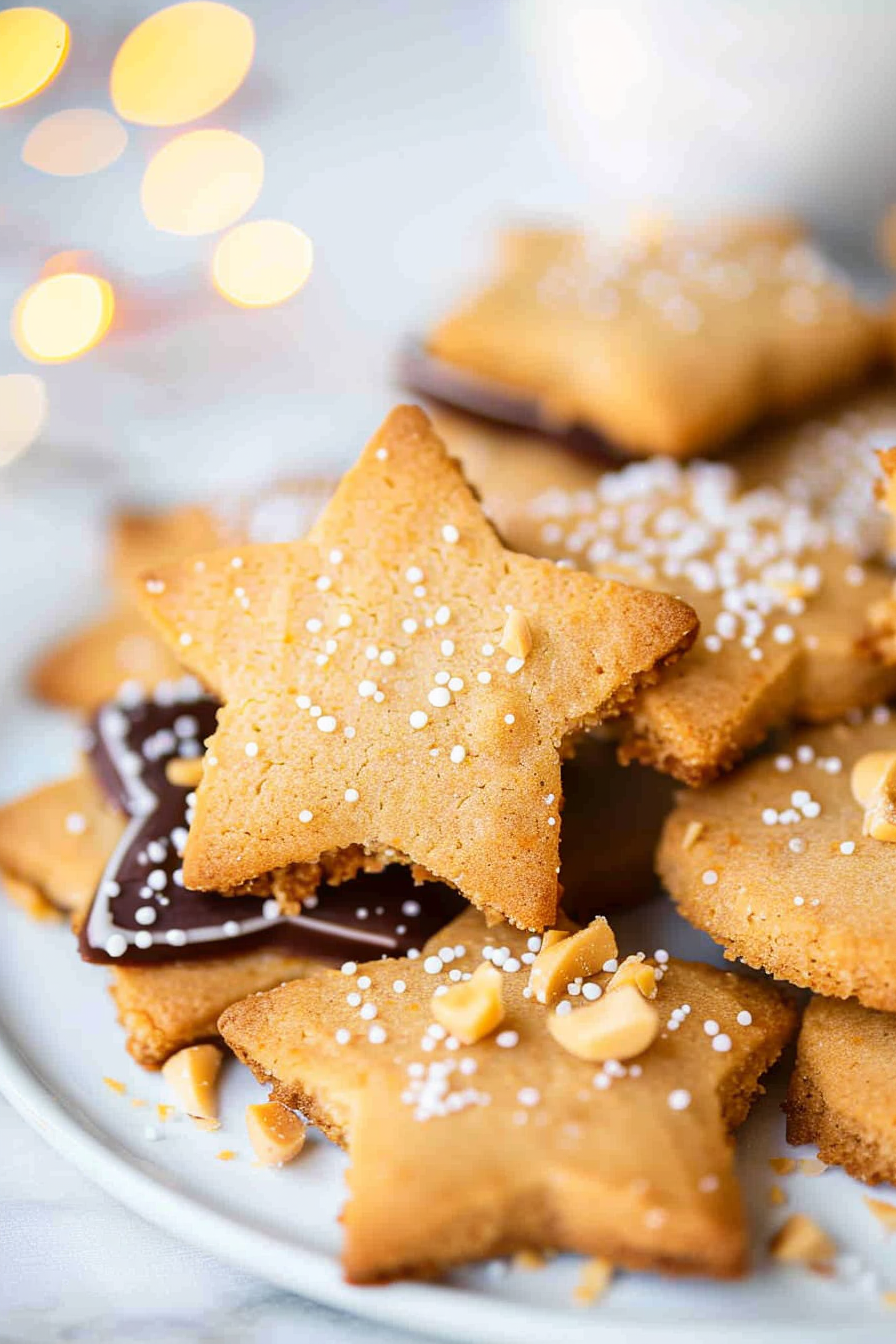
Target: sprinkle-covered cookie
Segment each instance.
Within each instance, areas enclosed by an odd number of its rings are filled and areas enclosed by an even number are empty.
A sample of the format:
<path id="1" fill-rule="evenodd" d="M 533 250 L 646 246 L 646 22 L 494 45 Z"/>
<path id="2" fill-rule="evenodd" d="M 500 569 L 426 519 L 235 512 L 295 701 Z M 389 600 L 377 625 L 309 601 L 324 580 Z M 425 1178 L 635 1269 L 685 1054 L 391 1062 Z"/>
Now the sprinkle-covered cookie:
<path id="1" fill-rule="evenodd" d="M 682 794 L 664 829 L 657 859 L 659 873 L 685 919 L 724 946 L 726 955 L 824 995 L 839 998 L 854 996 L 867 1006 L 896 1012 L 896 908 L 892 896 L 896 875 L 896 847 L 888 836 L 891 785 L 884 769 L 891 755 L 896 761 L 896 728 L 886 707 L 851 722 L 793 734 L 768 754 L 745 765 L 732 777 L 699 791 Z"/>
<path id="2" fill-rule="evenodd" d="M 504 549 L 425 416 L 414 407 L 395 410 L 344 480 L 305 543 L 234 548 L 147 574 L 142 605 L 184 661 L 225 702 L 207 756 L 184 860 L 185 882 L 191 888 L 226 890 L 287 866 L 341 878 L 368 862 L 406 861 L 459 889 L 471 901 L 524 927 L 542 928 L 556 917 L 561 794 L 560 757 L 566 740 L 578 730 L 626 710 L 637 690 L 686 649 L 695 635 L 694 613 L 676 599 L 572 572 Z"/>
<path id="3" fill-rule="evenodd" d="M 219 1027 L 228 1043 L 283 1102 L 298 1109 L 350 1151 L 349 1200 L 343 1214 L 345 1271 L 351 1282 L 368 1282 L 431 1273 L 462 1262 L 526 1250 L 568 1250 L 603 1256 L 622 1266 L 725 1276 L 742 1273 L 747 1258 L 744 1225 L 728 1132 L 743 1120 L 764 1074 L 794 1029 L 794 1014 L 771 987 L 700 965 L 672 963 L 661 949 L 654 957 L 654 999 L 630 985 L 611 987 L 617 962 L 572 981 L 558 1003 L 546 1007 L 528 987 L 541 942 L 505 925 L 489 930 L 480 914 L 468 910 L 432 940 L 417 959 L 356 965 L 238 1003 L 224 1014 Z M 625 1060 L 595 1050 L 594 1030 L 581 1030 L 596 1012 Z M 469 1045 L 442 1024 L 455 1023 Z"/>
<path id="4" fill-rule="evenodd" d="M 644 690 L 626 727 L 622 756 L 661 768 L 690 784 L 702 784 L 733 764 L 775 725 L 789 719 L 830 720 L 856 706 L 875 703 L 896 693 L 896 672 L 871 656 L 866 646 L 870 610 L 890 593 L 891 577 L 879 560 L 890 553 L 892 526 L 873 496 L 879 472 L 873 447 L 896 438 L 896 390 L 888 386 L 845 400 L 822 419 L 785 431 L 757 436 L 732 464 L 651 462 L 597 475 L 583 488 L 577 464 L 573 478 L 515 510 L 504 500 L 498 511 L 507 540 L 523 549 L 565 560 L 603 577 L 620 577 L 675 593 L 693 605 L 702 623 L 693 651 L 656 686 Z"/>
<path id="5" fill-rule="evenodd" d="M 0 882 L 9 896 L 17 900 L 32 916 L 43 917 L 85 909 L 92 897 L 105 864 L 125 825 L 116 810 L 110 806 L 93 780 L 82 774 L 40 788 L 0 807 Z"/>
<path id="6" fill-rule="evenodd" d="M 444 367 L 418 362 L 407 371 L 412 388 L 487 417 L 581 440 L 583 428 L 605 445 L 630 454 L 688 457 L 713 448 L 766 415 L 793 411 L 859 379 L 884 350 L 884 321 L 860 306 L 845 277 L 834 269 L 798 226 L 787 221 L 725 221 L 695 230 L 674 229 L 613 245 L 581 233 L 536 231 L 512 233 L 505 239 L 495 280 L 431 331 L 426 348 Z"/>
<path id="7" fill-rule="evenodd" d="M 824 1162 L 843 1166 L 850 1175 L 872 1184 L 896 1179 L 896 1017 L 862 1007 L 855 1002 L 839 1003 L 815 996 L 805 1011 L 798 1042 L 797 1057 L 786 1104 L 788 1141 L 794 1144 L 815 1143 Z"/>

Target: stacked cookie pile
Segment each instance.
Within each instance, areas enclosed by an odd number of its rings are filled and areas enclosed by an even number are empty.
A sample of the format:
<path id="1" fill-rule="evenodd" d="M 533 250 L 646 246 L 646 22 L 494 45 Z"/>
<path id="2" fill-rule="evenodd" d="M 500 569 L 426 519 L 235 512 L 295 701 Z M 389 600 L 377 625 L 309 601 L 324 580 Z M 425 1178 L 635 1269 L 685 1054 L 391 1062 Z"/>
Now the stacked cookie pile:
<path id="1" fill-rule="evenodd" d="M 286 1162 L 303 1146 L 302 1115 L 351 1154 L 344 1260 L 352 1282 L 378 1281 L 519 1251 L 574 1250 L 590 1256 L 595 1290 L 615 1266 L 731 1276 L 746 1269 L 748 1241 L 730 1138 L 798 1024 L 794 997 L 772 982 L 673 959 L 661 948 L 619 946 L 605 911 L 650 895 L 652 858 L 681 913 L 737 958 L 816 994 L 804 1017 L 788 1108 L 790 1136 L 869 1181 L 894 1177 L 891 1103 L 868 1107 L 869 1081 L 888 1077 L 894 978 L 886 884 L 896 831 L 896 746 L 884 702 L 896 693 L 889 519 L 875 498 L 878 448 L 896 442 L 896 388 L 884 374 L 885 330 L 793 224 L 759 220 L 605 246 L 573 234 L 525 233 L 507 238 L 498 279 L 435 329 L 407 376 L 438 404 L 444 442 L 420 409 L 394 410 L 341 482 L 293 482 L 234 510 L 199 508 L 117 520 L 112 548 L 117 604 L 108 618 L 51 651 L 33 675 L 37 694 L 88 713 L 84 759 L 74 776 L 0 809 L 0 869 L 9 892 L 34 912 L 70 910 L 83 959 L 108 969 L 128 1048 L 142 1065 L 163 1069 L 194 1116 L 212 1124 L 220 1037 L 273 1091 L 246 1119 L 261 1161 Z M 821 1231 L 798 1220 L 784 1226 L 779 1255 L 824 1262 L 832 1251 Z M 766 430 L 753 423 L 786 412 L 793 422 Z"/>

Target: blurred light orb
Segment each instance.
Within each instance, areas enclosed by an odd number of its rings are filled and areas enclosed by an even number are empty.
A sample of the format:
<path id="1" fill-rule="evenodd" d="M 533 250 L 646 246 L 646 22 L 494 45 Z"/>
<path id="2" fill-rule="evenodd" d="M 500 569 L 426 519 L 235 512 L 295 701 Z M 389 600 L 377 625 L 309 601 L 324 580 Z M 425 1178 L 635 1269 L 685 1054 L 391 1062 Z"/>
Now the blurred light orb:
<path id="1" fill-rule="evenodd" d="M 67 23 L 50 11 L 35 7 L 18 7 L 0 11 L 0 108 L 10 107 L 26 101 L 46 88 L 60 71 L 67 57 L 70 44 L 70 33 Z"/>
<path id="2" fill-rule="evenodd" d="M 246 222 L 231 230 L 219 242 L 213 255 L 212 274 L 214 286 L 223 297 L 235 305 L 248 308 L 269 307 L 282 303 L 299 291 L 309 278 L 313 263 L 313 248 L 310 239 L 297 227 L 284 221 L 270 219 Z"/>
<path id="3" fill-rule="evenodd" d="M 114 291 L 107 281 L 95 275 L 68 272 L 41 279 L 23 294 L 13 314 L 12 334 L 21 352 L 29 359 L 44 363 L 60 363 L 80 357 L 96 346 L 108 332 L 114 313 Z"/>
<path id="4" fill-rule="evenodd" d="M 163 231 L 192 236 L 215 232 L 234 223 L 251 208 L 260 193 L 264 176 L 264 160 L 261 150 L 251 141 L 233 132 L 220 129 L 204 129 L 183 133 L 159 150 L 147 167 L 140 190 L 143 209 L 150 224 Z"/>
<path id="5" fill-rule="evenodd" d="M 158 11 L 139 24 L 126 38 L 114 59 L 111 76 L 111 98 L 118 115 L 129 121 L 152 126 L 177 126 L 200 118 L 224 103 L 243 83 L 254 57 L 255 36 L 251 18 L 233 7 L 210 0 L 189 0 Z"/>
<path id="6" fill-rule="evenodd" d="M 47 390 L 43 379 L 33 374 L 11 374 L 0 377 L 0 466 L 7 464 L 26 450 L 36 439 L 45 422 L 48 409 Z"/>
<path id="7" fill-rule="evenodd" d="M 95 173 L 109 166 L 119 158 L 127 145 L 128 133 L 124 125 L 112 114 L 100 109 L 74 108 L 64 110 L 46 117 L 35 126 L 26 138 L 22 151 L 22 159 L 28 166 L 52 175 L 70 177 Z"/>

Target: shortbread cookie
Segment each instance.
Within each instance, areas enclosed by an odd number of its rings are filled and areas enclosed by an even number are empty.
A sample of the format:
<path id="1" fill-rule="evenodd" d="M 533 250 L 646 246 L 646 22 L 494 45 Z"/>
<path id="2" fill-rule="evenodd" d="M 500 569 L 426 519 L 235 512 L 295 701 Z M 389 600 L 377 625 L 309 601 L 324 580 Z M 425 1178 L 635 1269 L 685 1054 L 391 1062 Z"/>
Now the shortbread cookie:
<path id="1" fill-rule="evenodd" d="M 410 369 L 413 389 L 491 418 L 570 437 L 584 429 L 621 452 L 638 455 L 662 454 L 682 458 L 710 450 L 765 416 L 793 411 L 858 380 L 884 354 L 884 321 L 860 305 L 843 275 L 834 270 L 798 226 L 784 221 L 722 222 L 695 230 L 669 229 L 652 238 L 612 245 L 585 234 L 538 231 L 512 233 L 505 241 L 497 275 L 487 287 L 434 328 L 427 340 L 428 353 L 448 367 Z"/>
<path id="2" fill-rule="evenodd" d="M 896 730 L 888 709 L 878 709 L 863 720 L 793 734 L 773 752 L 745 765 L 732 777 L 700 791 L 684 793 L 665 826 L 657 857 L 658 872 L 685 918 L 724 947 L 726 955 L 824 995 L 837 998 L 856 997 L 866 1006 L 896 1012 L 896 909 L 891 894 L 896 877 L 896 846 L 866 833 L 866 810 L 853 796 L 850 771 L 871 752 L 896 752 Z"/>
<path id="3" fill-rule="evenodd" d="M 896 1017 L 861 1007 L 856 1002 L 838 1003 L 815 996 L 805 1011 L 798 1043 L 797 1057 L 786 1104 L 788 1141 L 793 1144 L 816 1143 L 822 1161 L 843 1166 L 849 1174 L 873 1185 L 881 1181 L 896 1182 Z"/>
<path id="4" fill-rule="evenodd" d="M 696 628 L 692 610 L 673 598 L 578 574 L 504 550 L 457 468 L 421 411 L 402 407 L 390 415 L 303 544 L 228 549 L 146 575 L 142 604 L 186 665 L 225 701 L 208 753 L 183 866 L 189 888 L 227 890 L 277 869 L 310 866 L 315 876 L 340 856 L 407 862 L 458 888 L 471 902 L 529 928 L 542 928 L 556 917 L 561 798 L 560 757 L 565 740 L 586 726 L 625 711 L 637 690 L 690 646 Z"/>
<path id="5" fill-rule="evenodd" d="M 124 682 L 135 682 L 148 689 L 180 675 L 180 664 L 147 623 L 132 609 L 133 585 L 137 575 L 152 565 L 174 562 L 217 546 L 244 541 L 285 541 L 302 537 L 335 487 L 327 478 L 309 478 L 250 493 L 248 497 L 224 498 L 204 506 L 186 506 L 151 512 L 126 511 L 113 518 L 110 530 L 109 577 L 121 600 L 117 611 L 66 636 L 40 656 L 30 673 L 30 688 L 35 695 L 51 704 L 90 712 L 113 697 Z"/>
<path id="6" fill-rule="evenodd" d="M 33 916 L 42 917 L 84 909 L 92 897 L 105 864 L 125 825 L 117 812 L 107 804 L 100 790 L 87 775 L 78 775 L 40 788 L 0 807 L 0 885 Z"/>
<path id="7" fill-rule="evenodd" d="M 639 698 L 624 735 L 622 755 L 665 770 L 687 783 L 702 784 L 732 765 L 774 726 L 796 717 L 822 722 L 896 694 L 896 673 L 868 652 L 869 615 L 890 591 L 890 574 L 878 561 L 891 551 L 892 529 L 873 496 L 879 474 L 873 447 L 896 435 L 896 389 L 886 386 L 845 400 L 822 420 L 754 439 L 733 465 L 659 462 L 631 465 L 618 472 L 596 475 L 590 490 L 576 478 L 515 512 L 503 505 L 502 528 L 511 545 L 571 562 L 601 577 L 621 577 L 676 593 L 694 606 L 701 619 L 701 634 L 688 657 Z"/>
<path id="8" fill-rule="evenodd" d="M 283 1103 L 295 1108 L 350 1151 L 343 1262 L 349 1281 L 363 1283 L 438 1272 L 463 1262 L 522 1251 L 566 1250 L 601 1256 L 623 1267 L 728 1276 L 744 1272 L 747 1255 L 744 1223 L 728 1132 L 744 1119 L 766 1069 L 774 1062 L 793 1029 L 795 1013 L 770 986 L 700 965 L 668 963 L 652 1003 L 631 988 L 608 990 L 609 972 L 592 977 L 553 1009 L 524 992 L 540 941 L 505 925 L 488 929 L 480 913 L 468 910 L 432 940 L 417 959 L 354 966 L 256 996 L 228 1009 L 219 1024 L 226 1041 Z M 601 1006 L 600 994 L 617 1021 L 637 1005 L 657 1016 L 658 1036 L 636 1059 L 588 1063 L 562 1046 L 548 1030 L 550 1022 L 572 1024 Z M 433 1018 L 434 995 L 462 987 L 476 998 L 480 983 L 504 1013 L 496 1029 L 465 1046 Z M 467 1018 L 473 1037 L 496 1020 L 486 1021 Z"/>

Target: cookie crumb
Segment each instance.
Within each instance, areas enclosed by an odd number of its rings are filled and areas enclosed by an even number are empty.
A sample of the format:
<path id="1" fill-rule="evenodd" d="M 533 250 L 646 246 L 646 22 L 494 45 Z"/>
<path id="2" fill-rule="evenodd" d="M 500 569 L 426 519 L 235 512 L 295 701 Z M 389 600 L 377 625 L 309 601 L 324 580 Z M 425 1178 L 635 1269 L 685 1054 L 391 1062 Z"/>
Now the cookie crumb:
<path id="1" fill-rule="evenodd" d="M 768 1202 L 770 1206 L 775 1207 L 787 1204 L 787 1197 L 781 1186 L 774 1184 L 770 1188 L 768 1194 Z"/>
<path id="2" fill-rule="evenodd" d="M 813 1269 L 825 1270 L 831 1266 L 837 1252 L 836 1244 L 821 1227 L 806 1215 L 797 1213 L 790 1216 L 769 1242 L 769 1252 L 773 1258 L 783 1263 L 799 1263 Z"/>
<path id="3" fill-rule="evenodd" d="M 613 1277 L 614 1268 L 611 1262 L 603 1257 L 593 1257 L 585 1262 L 582 1268 L 579 1280 L 573 1294 L 574 1302 L 584 1306 L 591 1305 L 605 1294 Z"/>
<path id="4" fill-rule="evenodd" d="M 896 1232 L 896 1205 L 870 1196 L 865 1196 L 864 1201 L 868 1209 L 881 1224 L 888 1233 Z"/>
<path id="5" fill-rule="evenodd" d="M 237 1154 L 234 1150 L 226 1149 L 221 1149 L 216 1155 L 216 1159 L 225 1162 L 234 1160 L 237 1156 Z"/>
<path id="6" fill-rule="evenodd" d="M 119 1080 L 108 1076 L 103 1076 L 103 1081 L 108 1088 L 115 1093 L 120 1096 L 125 1094 L 127 1090 L 126 1085 Z"/>
<path id="7" fill-rule="evenodd" d="M 799 1173 L 806 1176 L 821 1176 L 828 1168 L 828 1164 L 817 1158 L 804 1158 L 799 1160 L 798 1165 Z"/>
<path id="8" fill-rule="evenodd" d="M 797 1169 L 797 1164 L 795 1159 L 788 1157 L 773 1157 L 768 1160 L 769 1167 L 778 1175 L 788 1175 L 793 1173 Z"/>

